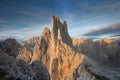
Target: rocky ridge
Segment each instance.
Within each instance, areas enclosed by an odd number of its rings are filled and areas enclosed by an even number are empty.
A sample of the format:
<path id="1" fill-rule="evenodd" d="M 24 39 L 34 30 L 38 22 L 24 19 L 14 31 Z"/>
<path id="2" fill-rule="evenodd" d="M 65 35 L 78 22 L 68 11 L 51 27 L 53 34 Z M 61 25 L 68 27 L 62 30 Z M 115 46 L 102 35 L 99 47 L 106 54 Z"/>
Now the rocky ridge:
<path id="1" fill-rule="evenodd" d="M 115 67 L 120 66 L 119 64 L 120 58 L 119 60 L 120 54 L 120 47 L 117 41 L 109 39 L 110 38 L 101 38 L 100 40 L 96 41 L 88 40 L 90 39 L 80 38 L 82 39 L 77 39 L 76 42 L 74 38 L 73 41 L 74 45 L 76 48 L 76 49 L 78 52 L 90 57 L 97 60 L 98 61 L 103 63 L 108 64 L 111 66 L 117 66 Z"/>

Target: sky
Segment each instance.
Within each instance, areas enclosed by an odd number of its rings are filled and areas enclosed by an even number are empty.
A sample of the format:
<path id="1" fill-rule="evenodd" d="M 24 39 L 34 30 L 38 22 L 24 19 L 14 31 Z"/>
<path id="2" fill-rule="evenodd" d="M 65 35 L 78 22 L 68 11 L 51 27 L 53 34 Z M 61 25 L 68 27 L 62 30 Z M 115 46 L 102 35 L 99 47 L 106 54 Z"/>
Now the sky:
<path id="1" fill-rule="evenodd" d="M 108 30 L 110 29 L 109 28 L 113 29 L 115 23 L 119 24 L 115 30 L 114 30 L 114 34 L 116 35 L 120 34 L 118 28 L 120 29 L 120 0 L 0 0 L 0 39 L 9 38 L 7 37 L 12 37 L 17 39 L 21 39 L 21 40 L 29 38 L 33 36 L 37 36 L 41 35 L 42 32 L 44 27 L 52 28 L 51 27 L 51 17 L 54 15 L 58 15 L 61 20 L 63 20 L 67 21 L 69 34 L 72 36 L 80 38 L 79 37 L 84 35 L 90 36 L 89 33 L 91 34 L 91 32 L 99 31 L 100 29 L 101 33 L 97 36 L 105 35 L 105 33 L 103 34 L 101 30 L 104 30 L 104 27 L 106 30 L 106 26 L 108 28 L 107 32 L 111 32 L 106 34 L 108 35 L 107 36 L 112 34 L 113 32 Z M 108 26 L 112 25 L 112 28 Z M 119 34 L 115 34 L 115 33 L 117 33 Z M 92 36 L 94 35 L 93 33 Z"/>

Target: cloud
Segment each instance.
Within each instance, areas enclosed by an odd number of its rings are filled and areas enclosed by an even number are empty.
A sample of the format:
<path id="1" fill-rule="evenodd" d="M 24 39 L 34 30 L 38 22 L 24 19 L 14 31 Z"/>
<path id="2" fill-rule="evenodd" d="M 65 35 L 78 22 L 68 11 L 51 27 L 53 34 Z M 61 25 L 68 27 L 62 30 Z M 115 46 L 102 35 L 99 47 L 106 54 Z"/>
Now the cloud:
<path id="1" fill-rule="evenodd" d="M 119 35 L 120 33 L 120 22 L 116 22 L 116 23 L 111 24 L 107 26 L 105 26 L 102 28 L 95 30 L 93 30 L 89 32 L 84 34 L 84 36 L 104 36 L 102 37 L 106 36 L 110 36 Z"/>
<path id="2" fill-rule="evenodd" d="M 100 1 L 102 0 L 98 1 L 94 0 L 90 1 L 89 0 L 86 0 L 82 1 L 77 1 L 76 6 L 75 4 L 72 12 L 78 13 L 78 14 L 77 18 L 84 19 L 84 18 L 88 18 L 89 20 L 90 17 L 94 17 L 92 18 L 99 16 L 97 17 L 101 16 L 105 16 L 105 19 L 107 19 L 111 17 L 115 17 L 113 19 L 117 18 L 116 17 L 116 16 L 120 18 L 119 16 L 120 12 L 120 1 L 114 0 L 108 0 Z"/>
<path id="3" fill-rule="evenodd" d="M 11 7 L 3 8 L 5 7 L 1 8 L 0 9 L 0 30 L 5 27 L 6 28 L 12 28 L 12 29 L 16 28 L 16 25 L 18 29 L 19 28 L 26 26 L 27 27 L 35 25 L 33 24 L 43 23 L 47 23 L 49 22 L 51 18 L 50 18 L 53 13 L 53 12 L 49 7 L 37 6 L 26 6 L 22 7 L 24 6 L 19 7 L 13 6 L 9 6 Z"/>
<path id="4" fill-rule="evenodd" d="M 96 16 L 98 17 L 93 17 L 86 19 L 78 21 L 72 23 L 72 25 L 79 24 L 88 23 L 89 21 L 89 23 L 92 22 L 96 21 L 97 20 L 103 19 L 105 16 Z"/>
<path id="5" fill-rule="evenodd" d="M 120 2 L 119 2 L 115 1 L 117 2 L 110 2 L 112 3 L 108 2 L 106 4 L 102 5 L 91 6 L 89 9 L 96 10 L 104 10 L 102 9 L 107 10 L 112 10 L 119 9 L 120 7 Z"/>
<path id="6" fill-rule="evenodd" d="M 21 36 L 16 34 L 12 35 L 6 34 L 0 34 L 0 41 L 3 40 L 10 38 L 14 38 L 20 41 L 21 40 L 25 40 L 19 37 L 21 37 Z"/>
<path id="7" fill-rule="evenodd" d="M 6 34 L 0 34 L 0 39 L 4 39 L 12 37 L 13 36 L 10 36 Z"/>
<path id="8" fill-rule="evenodd" d="M 18 29 L 8 29 L 7 31 L 7 29 L 3 31 L 0 32 L 0 39 L 12 38 L 21 39 L 25 40 L 26 37 L 30 37 L 37 36 L 41 35 L 42 31 L 43 31 L 44 27 L 50 27 L 50 26 L 49 22 L 48 24 L 37 24 L 33 26 L 29 27 L 26 27 Z"/>
<path id="9" fill-rule="evenodd" d="M 13 12 L 17 14 L 31 17 L 38 18 L 46 18 L 50 16 L 52 13 L 53 15 L 53 11 L 48 7 L 38 6 L 40 7 L 37 6 L 33 7 L 35 6 L 30 7 L 32 6 L 28 6 L 23 9 L 20 8 L 20 9 L 13 10 Z"/>
<path id="10" fill-rule="evenodd" d="M 1 13 L 0 14 L 5 13 L 4 15 L 5 16 L 0 16 L 0 39 L 12 38 L 21 39 L 25 39 L 27 37 L 31 37 L 40 35 L 43 30 L 43 29 L 45 26 L 50 27 L 51 15 L 53 14 L 52 10 L 48 7 L 38 6 L 32 6 L 18 7 L 12 6 L 14 7 L 9 6 L 11 7 L 5 8 L 0 9 Z M 9 15 L 7 14 L 6 13 L 9 13 Z"/>
<path id="11" fill-rule="evenodd" d="M 91 1 L 87 0 L 89 1 L 83 0 L 85 1 L 77 1 L 75 5 L 74 6 L 79 9 L 82 9 L 83 8 L 87 10 L 92 10 L 90 11 L 97 10 L 97 11 L 101 10 L 99 11 L 104 10 L 106 10 L 113 9 L 111 10 L 118 9 L 120 8 L 120 1 L 118 0 L 119 1 L 115 0 L 110 0 L 98 1 L 94 0 L 96 1 Z"/>

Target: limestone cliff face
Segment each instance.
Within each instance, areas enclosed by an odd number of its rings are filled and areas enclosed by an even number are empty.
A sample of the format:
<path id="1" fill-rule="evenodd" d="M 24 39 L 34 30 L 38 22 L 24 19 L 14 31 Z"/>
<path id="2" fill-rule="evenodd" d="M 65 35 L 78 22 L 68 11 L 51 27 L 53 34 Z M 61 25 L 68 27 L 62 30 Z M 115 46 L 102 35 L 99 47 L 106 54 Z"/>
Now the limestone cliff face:
<path id="1" fill-rule="evenodd" d="M 32 59 L 33 53 L 34 52 L 25 47 L 24 47 L 19 51 L 19 55 L 17 57 L 18 59 L 22 59 L 23 60 L 27 63 L 30 63 Z"/>
<path id="2" fill-rule="evenodd" d="M 81 62 L 83 58 L 83 55 L 81 55 L 73 50 L 73 46 L 72 41 L 68 33 L 67 24 L 65 21 L 61 22 L 60 21 L 58 17 L 59 16 L 53 16 L 52 19 L 52 31 L 50 32 L 51 31 L 47 28 L 44 29 L 42 34 L 41 37 L 34 37 L 32 40 L 32 38 L 25 43 L 21 43 L 22 47 L 21 53 L 18 56 L 19 59 L 22 59 L 26 61 L 26 62 L 31 64 L 32 62 L 36 61 L 40 61 L 44 64 L 45 64 L 50 74 L 51 80 L 61 80 L 59 79 L 66 80 L 72 80 L 72 75 L 73 71 Z"/>
<path id="3" fill-rule="evenodd" d="M 49 71 L 51 78 L 51 80 L 58 80 L 62 79 L 64 80 L 66 77 L 66 80 L 72 80 L 72 73 L 75 67 L 76 68 L 78 66 L 82 59 L 82 55 L 80 55 L 74 51 L 72 47 L 73 47 L 71 38 L 70 37 L 68 33 L 67 27 L 67 23 L 64 21 L 63 20 L 62 24 L 57 16 L 53 16 L 52 19 L 52 32 L 47 28 L 45 28 L 40 39 L 39 40 L 39 41 L 35 46 L 33 50 L 33 56 L 31 62 L 31 63 L 36 60 L 41 61 L 47 66 L 47 68 Z M 77 62 L 79 63 L 76 63 Z"/>

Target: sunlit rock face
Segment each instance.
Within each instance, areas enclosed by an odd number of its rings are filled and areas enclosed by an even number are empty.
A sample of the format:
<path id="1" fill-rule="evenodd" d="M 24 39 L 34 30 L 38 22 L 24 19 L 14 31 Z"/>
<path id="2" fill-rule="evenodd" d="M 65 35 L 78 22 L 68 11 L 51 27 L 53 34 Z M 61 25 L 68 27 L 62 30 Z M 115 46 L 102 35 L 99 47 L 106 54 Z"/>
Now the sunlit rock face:
<path id="1" fill-rule="evenodd" d="M 36 43 L 33 51 L 33 56 L 31 62 L 32 62 L 36 60 L 42 61 L 47 67 L 47 69 L 48 69 L 51 76 L 51 80 L 58 80 L 66 78 L 68 80 L 72 80 L 72 75 L 73 69 L 77 67 L 81 61 L 82 57 L 81 59 L 82 56 L 77 53 L 72 49 L 73 45 L 72 46 L 72 41 L 68 33 L 67 26 L 67 24 L 64 20 L 62 24 L 57 16 L 53 16 L 52 19 L 52 32 L 47 28 L 45 28 L 42 34 L 41 38 L 37 44 Z M 76 63 L 77 62 L 79 63 Z"/>
<path id="2" fill-rule="evenodd" d="M 45 64 L 50 74 L 51 78 L 51 80 L 58 80 L 63 79 L 72 80 L 72 75 L 74 68 L 76 68 L 82 60 L 82 55 L 81 55 L 73 50 L 73 46 L 72 41 L 68 33 L 67 27 L 67 23 L 65 21 L 61 22 L 57 16 L 53 16 L 52 19 L 52 31 L 50 32 L 51 31 L 47 28 L 44 29 L 42 34 L 41 37 L 34 37 L 32 40 L 32 38 L 25 43 L 21 43 L 23 48 L 22 47 L 21 54 L 19 54 L 18 58 L 21 59 L 25 60 L 26 62 L 31 64 L 33 62 L 37 60 L 38 61 L 42 61 L 43 64 Z M 30 51 L 29 49 L 31 46 L 32 43 L 33 45 L 33 51 Z"/>
<path id="3" fill-rule="evenodd" d="M 33 53 L 33 51 L 25 47 L 23 47 L 19 52 L 19 56 L 18 54 L 17 59 L 21 59 L 25 61 L 26 63 L 30 63 L 32 59 Z"/>

